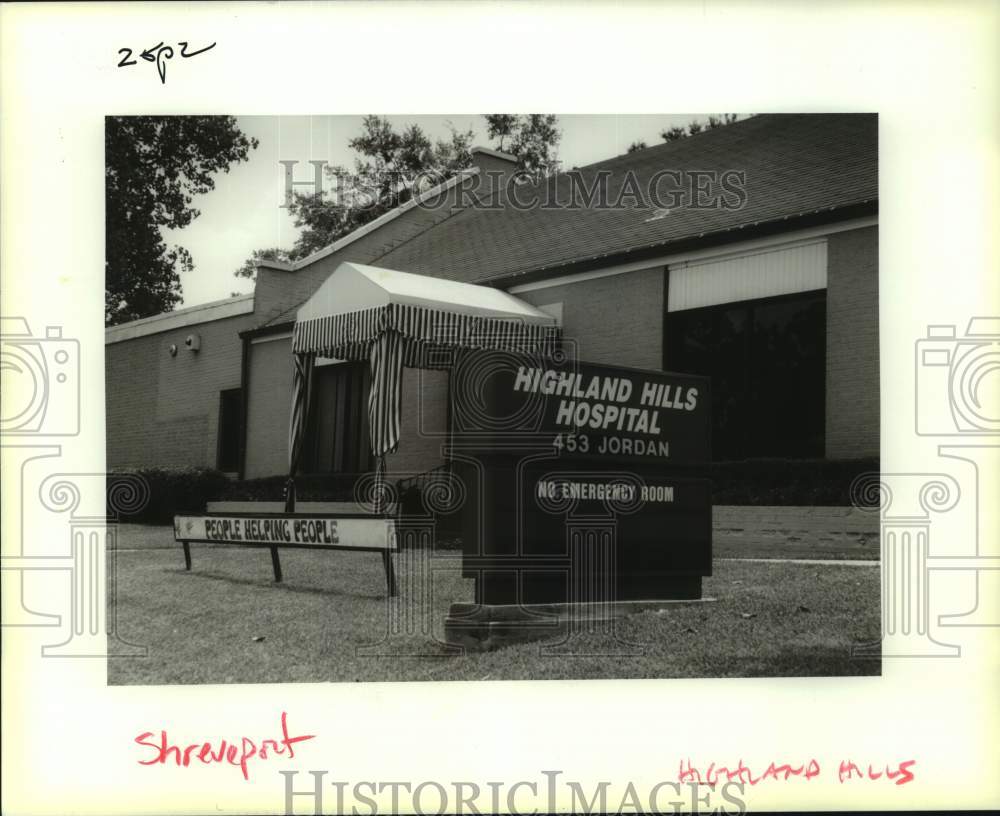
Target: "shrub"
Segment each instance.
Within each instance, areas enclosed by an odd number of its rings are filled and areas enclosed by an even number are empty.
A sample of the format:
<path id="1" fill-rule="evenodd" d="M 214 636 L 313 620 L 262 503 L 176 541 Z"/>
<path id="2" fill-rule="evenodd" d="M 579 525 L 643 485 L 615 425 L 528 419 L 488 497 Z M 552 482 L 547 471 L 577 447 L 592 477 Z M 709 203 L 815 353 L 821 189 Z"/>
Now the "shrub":
<path id="1" fill-rule="evenodd" d="M 204 512 L 208 501 L 222 500 L 241 501 L 283 501 L 286 476 L 275 476 L 237 481 L 231 480 L 217 470 L 202 468 L 171 469 L 155 468 L 140 468 L 109 473 L 107 477 L 108 494 L 107 511 L 108 518 L 124 522 L 158 524 L 170 524 L 175 514 Z M 296 493 L 298 501 L 354 501 L 355 482 L 360 474 L 337 474 L 333 475 L 309 475 L 296 477 Z"/>
<path id="2" fill-rule="evenodd" d="M 722 505 L 840 506 L 851 506 L 850 487 L 855 478 L 864 472 L 879 472 L 879 460 L 875 458 L 852 460 L 817 460 L 763 459 L 714 463 L 708 468 L 698 469 L 696 475 L 710 477 L 713 483 L 713 504 Z"/>
<path id="3" fill-rule="evenodd" d="M 125 522 L 162 524 L 171 523 L 175 514 L 185 512 L 204 512 L 207 501 L 216 497 L 228 482 L 227 476 L 217 470 L 202 468 L 192 468 L 171 470 L 159 468 L 142 468 L 107 474 L 108 501 L 107 518 Z"/>
<path id="4" fill-rule="evenodd" d="M 301 475 L 295 478 L 297 501 L 353 501 L 356 482 L 360 474 Z M 234 501 L 283 501 L 287 476 L 271 476 L 253 479 L 227 482 L 221 493 L 213 498 Z"/>

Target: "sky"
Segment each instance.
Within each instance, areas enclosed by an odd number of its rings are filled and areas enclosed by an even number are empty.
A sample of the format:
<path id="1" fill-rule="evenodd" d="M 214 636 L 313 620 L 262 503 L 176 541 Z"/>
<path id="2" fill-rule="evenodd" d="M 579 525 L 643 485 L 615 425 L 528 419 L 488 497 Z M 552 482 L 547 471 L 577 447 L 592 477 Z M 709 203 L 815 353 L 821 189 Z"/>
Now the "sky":
<path id="1" fill-rule="evenodd" d="M 290 248 L 299 234 L 284 204 L 284 168 L 280 161 L 296 161 L 295 180 L 311 181 L 313 170 L 309 160 L 325 160 L 328 164 L 352 166 L 355 156 L 347 142 L 361 132 L 362 116 L 332 116 L 260 116 L 236 117 L 242 132 L 259 140 L 259 147 L 251 152 L 248 160 L 215 177 L 215 189 L 191 202 L 202 213 L 187 228 L 163 231 L 166 244 L 185 246 L 192 254 L 194 269 L 181 275 L 184 308 L 252 291 L 252 282 L 232 274 L 255 250 L 270 247 Z M 706 121 L 707 115 L 558 115 L 562 137 L 557 154 L 564 168 L 581 166 L 625 153 L 632 142 L 642 140 L 651 146 L 661 142 L 659 131 L 674 125 L 684 125 L 696 118 Z M 450 124 L 460 131 L 473 129 L 477 146 L 497 147 L 487 139 L 484 116 L 472 114 L 387 116 L 398 132 L 410 124 L 419 124 L 432 140 L 448 137 Z"/>

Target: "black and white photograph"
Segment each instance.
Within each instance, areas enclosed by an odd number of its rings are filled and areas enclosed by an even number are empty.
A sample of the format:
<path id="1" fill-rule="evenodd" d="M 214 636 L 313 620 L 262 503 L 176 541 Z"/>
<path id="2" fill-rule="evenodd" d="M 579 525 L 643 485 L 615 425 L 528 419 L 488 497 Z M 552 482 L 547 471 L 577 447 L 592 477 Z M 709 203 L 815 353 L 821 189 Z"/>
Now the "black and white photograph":
<path id="1" fill-rule="evenodd" d="M 130 490 L 118 530 L 116 615 L 121 639 L 151 645 L 149 660 L 110 662 L 111 683 L 176 683 L 798 676 L 880 674 L 877 489 L 879 465 L 878 258 L 878 116 L 870 113 L 597 115 L 515 114 L 397 116 L 378 113 L 357 117 L 115 116 L 106 118 L 106 370 L 109 495 Z M 187 618 L 213 621 L 209 627 L 176 626 Z"/>
<path id="2" fill-rule="evenodd" d="M 521 814 L 995 811 L 1000 798 L 1000 510 L 1000 247 L 1000 6 L 986 1 L 828 3 L 380 0 L 178 3 L 0 2 L 0 811 L 11 816 Z"/>

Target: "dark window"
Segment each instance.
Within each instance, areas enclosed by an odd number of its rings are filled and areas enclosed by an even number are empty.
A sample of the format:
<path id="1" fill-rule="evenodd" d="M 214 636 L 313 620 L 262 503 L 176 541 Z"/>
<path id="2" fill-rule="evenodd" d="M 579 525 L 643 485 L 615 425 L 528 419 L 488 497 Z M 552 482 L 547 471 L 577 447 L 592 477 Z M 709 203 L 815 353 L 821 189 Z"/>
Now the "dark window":
<path id="1" fill-rule="evenodd" d="M 824 456 L 826 291 L 815 292 L 673 312 L 666 317 L 665 369 L 712 377 L 713 423 L 713 458 L 720 460 L 760 457 L 820 457 Z"/>
<path id="2" fill-rule="evenodd" d="M 217 465 L 218 469 L 224 472 L 235 472 L 239 470 L 240 449 L 242 434 L 242 392 L 240 388 L 220 391 L 220 402 L 218 436 Z"/>
<path id="3" fill-rule="evenodd" d="M 303 455 L 303 473 L 356 473 L 370 470 L 371 461 L 367 414 L 369 375 L 369 367 L 365 362 L 316 366 L 313 373 L 312 400 Z"/>

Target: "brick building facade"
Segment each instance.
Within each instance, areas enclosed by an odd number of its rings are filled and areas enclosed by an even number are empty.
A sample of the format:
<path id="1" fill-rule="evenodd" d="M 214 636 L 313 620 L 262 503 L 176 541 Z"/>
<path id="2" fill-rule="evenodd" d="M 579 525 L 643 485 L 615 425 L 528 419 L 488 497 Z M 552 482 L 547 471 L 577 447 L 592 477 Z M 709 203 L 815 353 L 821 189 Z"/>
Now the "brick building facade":
<path id="1" fill-rule="evenodd" d="M 559 318 L 569 345 L 582 360 L 646 368 L 669 368 L 711 375 L 718 406 L 717 458 L 793 456 L 841 459 L 879 455 L 877 121 L 870 115 L 764 115 L 580 169 L 585 181 L 603 173 L 613 191 L 629 175 L 645 181 L 661 169 L 744 172 L 746 201 L 735 209 L 598 208 L 535 209 L 510 206 L 512 159 L 488 150 L 475 151 L 475 168 L 442 189 L 443 207 L 404 205 L 320 252 L 293 264 L 271 263 L 259 267 L 254 294 L 109 328 L 106 340 L 108 468 L 214 466 L 249 478 L 283 473 L 287 466 L 287 431 L 291 383 L 291 334 L 297 309 L 345 261 L 498 287 Z M 391 473 L 416 474 L 441 464 L 440 444 L 447 427 L 448 373 L 406 369 L 401 448 L 386 461 Z M 318 449 L 310 460 L 318 472 L 364 466 L 356 420 L 364 372 L 333 363 L 323 375 L 325 402 L 307 445 Z M 558 192 L 563 177 L 545 182 Z"/>

